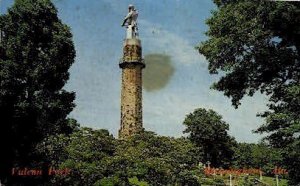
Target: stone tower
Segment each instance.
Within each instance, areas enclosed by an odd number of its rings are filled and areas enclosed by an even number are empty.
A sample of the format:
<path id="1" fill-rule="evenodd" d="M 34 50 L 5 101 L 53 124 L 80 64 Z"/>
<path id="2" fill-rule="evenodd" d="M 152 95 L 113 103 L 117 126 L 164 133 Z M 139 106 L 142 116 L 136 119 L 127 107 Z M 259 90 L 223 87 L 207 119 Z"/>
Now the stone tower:
<path id="1" fill-rule="evenodd" d="M 125 23 L 128 23 L 127 27 L 126 38 L 123 45 L 123 56 L 118 66 L 122 69 L 122 77 L 121 100 L 121 122 L 119 132 L 119 138 L 123 139 L 133 135 L 143 130 L 142 109 L 142 69 L 146 67 L 142 58 L 142 51 L 141 42 L 138 37 L 136 20 L 137 16 L 137 12 L 131 4 L 129 7 L 129 12 L 124 21 L 122 26 L 125 26 Z"/>

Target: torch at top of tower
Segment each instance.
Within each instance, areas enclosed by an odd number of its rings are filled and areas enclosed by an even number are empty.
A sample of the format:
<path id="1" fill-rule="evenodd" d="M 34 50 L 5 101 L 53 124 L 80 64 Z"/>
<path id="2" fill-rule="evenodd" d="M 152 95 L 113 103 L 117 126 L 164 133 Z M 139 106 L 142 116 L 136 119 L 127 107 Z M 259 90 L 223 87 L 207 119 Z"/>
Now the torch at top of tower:
<path id="1" fill-rule="evenodd" d="M 130 4 L 128 7 L 128 13 L 126 17 L 124 19 L 121 27 L 126 26 L 127 29 L 126 34 L 126 39 L 130 39 L 137 38 L 138 36 L 138 31 L 137 22 L 138 12 L 133 5 Z"/>

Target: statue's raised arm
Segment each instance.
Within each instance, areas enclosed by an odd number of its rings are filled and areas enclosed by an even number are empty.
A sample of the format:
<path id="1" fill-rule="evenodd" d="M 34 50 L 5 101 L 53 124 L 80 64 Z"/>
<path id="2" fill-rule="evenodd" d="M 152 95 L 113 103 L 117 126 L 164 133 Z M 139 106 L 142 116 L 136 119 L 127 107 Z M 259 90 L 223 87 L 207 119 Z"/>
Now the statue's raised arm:
<path id="1" fill-rule="evenodd" d="M 122 26 L 127 26 L 127 34 L 126 38 L 128 39 L 135 38 L 138 36 L 138 31 L 137 22 L 138 12 L 133 5 L 129 5 L 128 9 L 128 13 L 126 17 L 125 17 L 123 21 Z"/>

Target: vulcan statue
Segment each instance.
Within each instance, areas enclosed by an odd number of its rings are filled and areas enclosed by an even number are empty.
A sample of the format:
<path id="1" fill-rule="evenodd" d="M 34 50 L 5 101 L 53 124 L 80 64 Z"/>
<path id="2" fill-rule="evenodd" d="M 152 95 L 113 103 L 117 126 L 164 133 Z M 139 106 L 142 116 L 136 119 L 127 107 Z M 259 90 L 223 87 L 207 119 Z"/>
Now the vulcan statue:
<path id="1" fill-rule="evenodd" d="M 127 34 L 126 38 L 129 39 L 134 38 L 138 36 L 138 31 L 137 22 L 138 12 L 133 5 L 129 5 L 128 9 L 128 13 L 126 17 L 125 16 L 124 20 L 122 24 L 122 28 L 123 26 L 127 26 Z"/>

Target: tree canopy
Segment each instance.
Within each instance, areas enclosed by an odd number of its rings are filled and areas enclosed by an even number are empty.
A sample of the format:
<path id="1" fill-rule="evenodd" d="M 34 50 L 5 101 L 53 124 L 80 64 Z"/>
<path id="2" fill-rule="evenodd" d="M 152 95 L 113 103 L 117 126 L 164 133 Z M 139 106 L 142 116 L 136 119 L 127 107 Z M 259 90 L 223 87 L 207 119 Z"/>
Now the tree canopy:
<path id="1" fill-rule="evenodd" d="M 236 147 L 234 149 L 234 167 L 241 169 L 246 168 L 252 168 L 261 169 L 264 173 L 266 175 L 272 175 L 275 167 L 283 167 L 284 169 L 284 165 L 282 159 L 282 153 L 279 149 L 273 148 L 263 143 L 256 144 L 250 143 L 238 143 Z"/>
<path id="2" fill-rule="evenodd" d="M 197 146 L 203 150 L 204 154 L 202 161 L 205 163 L 208 161 L 215 167 L 222 167 L 227 168 L 231 163 L 234 153 L 233 148 L 236 142 L 232 137 L 228 135 L 229 125 L 222 120 L 222 116 L 212 110 L 206 110 L 202 108 L 197 109 L 186 117 L 183 123 L 186 127 L 183 133 L 188 133 L 188 138 Z"/>
<path id="3" fill-rule="evenodd" d="M 70 76 L 68 70 L 74 61 L 75 53 L 71 32 L 69 27 L 61 22 L 57 15 L 57 11 L 50 0 L 16 0 L 13 6 L 8 9 L 8 13 L 0 16 L 1 39 L 0 44 L 0 103 L 1 123 L 0 127 L 1 135 L 1 142 L 0 179 L 6 178 L 10 173 L 11 168 L 17 166 L 28 166 L 36 144 L 46 137 L 56 133 L 69 133 L 73 130 L 68 124 L 67 116 L 72 110 L 74 106 L 73 101 L 75 97 L 74 93 L 65 91 L 63 87 Z M 9 136 L 9 140 L 4 136 Z"/>
<path id="4" fill-rule="evenodd" d="M 255 91 L 259 90 L 270 95 L 275 102 L 282 97 L 282 89 L 288 86 L 296 85 L 299 81 L 299 50 L 300 44 L 298 24 L 300 20 L 299 15 L 299 3 L 283 2 L 275 2 L 258 0 L 250 1 L 229 1 L 218 1 L 219 9 L 214 11 L 212 17 L 207 20 L 209 29 L 206 33 L 209 39 L 201 43 L 198 48 L 200 53 L 204 55 L 209 62 L 209 69 L 210 73 L 226 72 L 225 74 L 213 87 L 218 90 L 223 91 L 225 95 L 231 97 L 234 105 L 238 106 L 240 101 L 244 95 L 252 95 Z"/>
<path id="5" fill-rule="evenodd" d="M 213 74 L 222 72 L 222 75 L 218 82 L 214 83 L 213 88 L 220 91 L 223 91 L 226 96 L 230 97 L 234 106 L 238 107 L 243 96 L 247 95 L 251 96 L 258 91 L 265 94 L 269 97 L 268 111 L 259 115 L 266 119 L 264 124 L 256 131 L 260 133 L 266 132 L 270 134 L 266 138 L 273 146 L 283 148 L 290 146 L 289 150 L 296 149 L 292 147 L 299 141 L 300 125 L 300 64 L 299 60 L 300 48 L 300 4 L 297 2 L 281 2 L 257 0 L 250 1 L 242 0 L 214 0 L 217 5 L 217 10 L 213 11 L 212 15 L 207 21 L 209 29 L 206 33 L 208 39 L 202 42 L 198 47 L 199 52 L 205 56 L 209 63 L 209 71 Z M 299 175 L 298 178 L 291 176 L 296 182 L 300 180 Z M 296 168 L 290 166 L 290 170 Z"/>
<path id="6" fill-rule="evenodd" d="M 175 138 L 159 136 L 151 132 L 144 132 L 134 136 L 127 140 L 117 140 L 106 130 L 95 130 L 88 128 L 83 128 L 69 135 L 58 135 L 50 137 L 38 146 L 39 151 L 49 158 L 52 164 L 62 169 L 67 168 L 71 170 L 71 174 L 67 176 L 57 176 L 52 179 L 51 184 L 60 185 L 169 185 L 181 185 L 185 184 L 194 185 L 199 185 L 197 177 L 201 176 L 200 169 L 196 166 L 199 161 L 197 158 L 201 152 L 187 139 L 183 138 Z"/>

